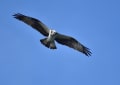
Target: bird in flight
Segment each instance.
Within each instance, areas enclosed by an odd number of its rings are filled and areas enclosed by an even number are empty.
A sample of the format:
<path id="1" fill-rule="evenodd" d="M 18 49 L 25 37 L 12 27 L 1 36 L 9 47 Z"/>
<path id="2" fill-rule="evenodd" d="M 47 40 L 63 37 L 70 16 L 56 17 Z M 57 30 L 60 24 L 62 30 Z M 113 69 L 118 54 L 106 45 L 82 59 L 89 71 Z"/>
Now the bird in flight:
<path id="1" fill-rule="evenodd" d="M 40 40 L 41 43 L 48 48 L 53 49 L 57 49 L 55 42 L 55 41 L 63 45 L 65 45 L 78 51 L 81 52 L 87 56 L 91 56 L 92 53 L 91 53 L 90 49 L 86 47 L 75 39 L 75 38 L 65 35 L 59 33 L 54 30 L 50 29 L 44 24 L 39 20 L 25 15 L 18 13 L 13 15 L 13 16 L 15 16 L 13 17 L 29 25 L 33 28 L 35 29 L 46 37 L 46 38 Z"/>

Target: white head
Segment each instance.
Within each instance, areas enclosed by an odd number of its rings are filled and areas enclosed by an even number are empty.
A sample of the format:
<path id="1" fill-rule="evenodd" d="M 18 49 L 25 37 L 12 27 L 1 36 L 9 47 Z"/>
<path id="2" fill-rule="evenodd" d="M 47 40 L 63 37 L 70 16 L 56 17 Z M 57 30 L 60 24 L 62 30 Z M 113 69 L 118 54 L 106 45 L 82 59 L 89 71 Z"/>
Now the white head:
<path id="1" fill-rule="evenodd" d="M 49 34 L 51 35 L 55 35 L 56 31 L 54 30 L 50 30 Z"/>
<path id="2" fill-rule="evenodd" d="M 48 37 L 54 36 L 56 33 L 56 31 L 54 30 L 50 30 L 49 33 Z"/>

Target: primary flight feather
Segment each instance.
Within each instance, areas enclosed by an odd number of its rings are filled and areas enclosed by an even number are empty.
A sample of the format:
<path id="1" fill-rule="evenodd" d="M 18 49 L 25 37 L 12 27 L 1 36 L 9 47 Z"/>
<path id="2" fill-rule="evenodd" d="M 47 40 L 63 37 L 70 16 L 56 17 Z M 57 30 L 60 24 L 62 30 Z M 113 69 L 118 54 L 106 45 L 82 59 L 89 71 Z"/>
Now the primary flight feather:
<path id="1" fill-rule="evenodd" d="M 40 40 L 41 43 L 47 47 L 51 49 L 57 49 L 56 44 L 55 46 L 55 41 L 63 45 L 65 45 L 78 51 L 81 52 L 87 56 L 91 56 L 92 53 L 91 53 L 90 49 L 86 47 L 79 42 L 75 39 L 72 37 L 64 35 L 59 33 L 54 30 L 49 29 L 48 27 L 39 20 L 25 15 L 19 13 L 12 15 L 15 16 L 13 17 L 19 20 L 24 22 L 25 23 L 29 25 L 38 31 L 45 36 L 47 37 L 45 38 Z"/>

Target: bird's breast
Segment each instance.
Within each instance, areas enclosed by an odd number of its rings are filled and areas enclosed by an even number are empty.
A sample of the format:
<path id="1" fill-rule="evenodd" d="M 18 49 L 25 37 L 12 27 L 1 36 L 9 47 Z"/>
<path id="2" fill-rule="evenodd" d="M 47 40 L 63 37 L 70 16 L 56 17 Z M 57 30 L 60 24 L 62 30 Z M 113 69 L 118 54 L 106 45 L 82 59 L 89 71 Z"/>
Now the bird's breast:
<path id="1" fill-rule="evenodd" d="M 52 35 L 51 35 L 47 37 L 47 41 L 54 41 L 56 37 L 56 34 Z"/>

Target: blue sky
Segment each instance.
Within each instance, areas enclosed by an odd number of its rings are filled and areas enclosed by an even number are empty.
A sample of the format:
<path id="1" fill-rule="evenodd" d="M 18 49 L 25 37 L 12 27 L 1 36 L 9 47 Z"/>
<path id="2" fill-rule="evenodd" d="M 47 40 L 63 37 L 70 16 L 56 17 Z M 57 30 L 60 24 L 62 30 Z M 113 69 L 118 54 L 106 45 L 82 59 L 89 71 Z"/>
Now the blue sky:
<path id="1" fill-rule="evenodd" d="M 0 79 L 0 85 L 120 85 L 120 38 L 119 40 L 120 34 L 120 0 L 58 0 L 18 0 L 20 1 L 14 0 L 9 1 L 5 0 L 1 0 L 0 5 L 0 12 L 1 10 L 0 17 L 1 21 L 0 28 Z M 81 53 L 62 45 L 56 43 L 58 50 L 51 50 L 43 46 L 39 41 L 45 37 L 29 26 L 13 18 L 13 13 L 21 13 L 38 19 L 45 23 L 47 26 L 61 33 L 72 36 L 78 40 L 83 44 L 91 49 L 92 53 L 93 53 L 91 57 L 87 57 Z"/>

